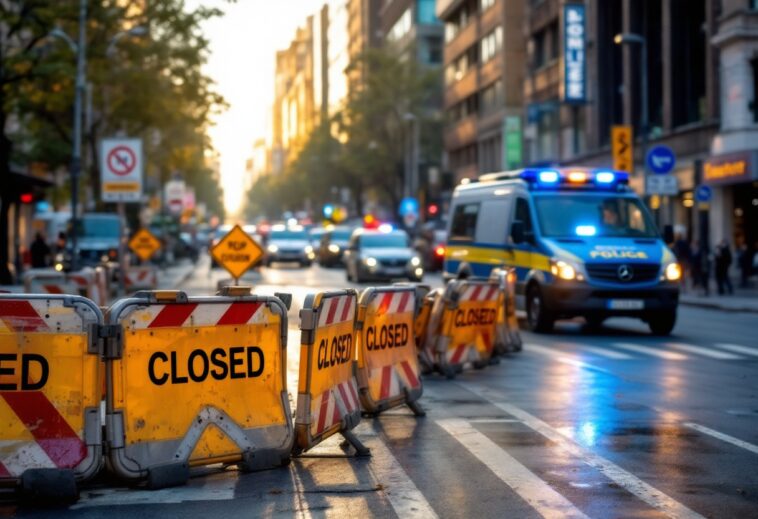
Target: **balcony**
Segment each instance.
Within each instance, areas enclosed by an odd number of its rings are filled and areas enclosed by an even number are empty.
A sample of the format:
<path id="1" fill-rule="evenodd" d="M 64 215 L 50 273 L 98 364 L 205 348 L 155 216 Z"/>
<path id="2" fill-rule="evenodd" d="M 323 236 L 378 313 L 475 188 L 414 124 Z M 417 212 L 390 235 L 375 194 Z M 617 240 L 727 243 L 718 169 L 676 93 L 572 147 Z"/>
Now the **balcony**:
<path id="1" fill-rule="evenodd" d="M 527 74 L 526 80 L 524 84 L 524 91 L 525 101 L 529 102 L 534 101 L 542 101 L 556 97 L 560 93 L 561 79 L 561 59 L 556 59 L 533 72 Z"/>
<path id="2" fill-rule="evenodd" d="M 477 78 L 476 67 L 471 67 L 460 80 L 451 84 L 445 91 L 444 101 L 444 105 L 447 109 L 477 91 Z"/>
<path id="3" fill-rule="evenodd" d="M 444 136 L 445 149 L 449 150 L 456 149 L 475 142 L 477 137 L 477 115 L 473 114 L 447 126 L 446 125 Z"/>
<path id="4" fill-rule="evenodd" d="M 472 45 L 478 44 L 477 35 L 477 30 L 475 20 L 472 19 L 467 26 L 462 29 L 450 42 L 445 43 L 444 56 L 444 63 L 447 64 L 457 58 Z"/>
<path id="5" fill-rule="evenodd" d="M 494 2 L 496 3 L 480 14 L 480 20 L 481 34 L 487 34 L 493 30 L 496 27 L 502 23 L 503 17 L 502 11 L 504 3 L 502 2 Z"/>
<path id="6" fill-rule="evenodd" d="M 498 54 L 480 67 L 480 72 L 481 74 L 480 81 L 482 85 L 486 85 L 494 81 L 502 75 L 502 55 L 500 51 Z"/>

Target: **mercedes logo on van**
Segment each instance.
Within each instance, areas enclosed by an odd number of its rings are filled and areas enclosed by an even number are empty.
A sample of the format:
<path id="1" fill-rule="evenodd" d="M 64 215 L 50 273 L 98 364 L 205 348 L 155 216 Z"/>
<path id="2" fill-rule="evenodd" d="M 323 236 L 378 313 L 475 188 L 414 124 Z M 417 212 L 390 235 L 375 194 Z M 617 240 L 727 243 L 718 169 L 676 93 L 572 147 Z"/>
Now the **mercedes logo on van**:
<path id="1" fill-rule="evenodd" d="M 622 265 L 618 268 L 617 273 L 619 280 L 626 282 L 628 282 L 632 280 L 634 276 L 634 272 L 633 272 L 632 268 L 627 265 Z"/>

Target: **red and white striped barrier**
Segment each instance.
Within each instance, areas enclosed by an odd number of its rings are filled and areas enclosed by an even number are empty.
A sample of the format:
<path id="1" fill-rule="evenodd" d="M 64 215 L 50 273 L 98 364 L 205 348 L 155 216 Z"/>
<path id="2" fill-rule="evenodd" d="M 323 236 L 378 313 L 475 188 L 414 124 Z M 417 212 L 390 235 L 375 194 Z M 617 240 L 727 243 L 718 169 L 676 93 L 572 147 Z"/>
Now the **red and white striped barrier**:
<path id="1" fill-rule="evenodd" d="M 312 406 L 314 410 L 312 417 L 311 429 L 314 436 L 320 435 L 325 431 L 337 424 L 341 422 L 343 418 L 360 410 L 360 403 L 358 395 L 357 385 L 354 378 L 351 380 L 338 384 L 324 392 L 314 399 Z"/>
<path id="2" fill-rule="evenodd" d="M 134 330 L 172 327 L 259 324 L 266 323 L 266 314 L 260 311 L 263 303 L 259 302 L 231 302 L 220 304 L 205 304 L 197 303 L 175 304 L 155 304 L 133 311 L 130 316 L 133 322 L 129 327 Z"/>
<path id="3" fill-rule="evenodd" d="M 142 266 L 131 266 L 127 268 L 124 274 L 125 288 L 131 292 L 141 290 L 153 290 L 157 288 L 158 282 L 157 268 L 149 265 Z"/>

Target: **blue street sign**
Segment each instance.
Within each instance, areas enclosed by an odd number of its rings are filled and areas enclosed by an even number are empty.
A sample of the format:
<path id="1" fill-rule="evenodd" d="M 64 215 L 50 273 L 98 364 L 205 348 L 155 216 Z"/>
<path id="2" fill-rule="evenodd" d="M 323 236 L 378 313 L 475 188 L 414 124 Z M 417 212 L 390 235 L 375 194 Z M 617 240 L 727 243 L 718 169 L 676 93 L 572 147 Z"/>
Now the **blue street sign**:
<path id="1" fill-rule="evenodd" d="M 676 158 L 674 152 L 667 146 L 660 145 L 652 148 L 647 155 L 647 162 L 648 166 L 653 173 L 660 174 L 668 174 L 673 170 L 676 162 Z"/>
<path id="2" fill-rule="evenodd" d="M 695 195 L 697 202 L 710 202 L 712 198 L 712 187 L 705 185 L 701 185 L 696 188 Z"/>
<path id="3" fill-rule="evenodd" d="M 415 215 L 419 215 L 419 201 L 412 197 L 408 197 L 403 199 L 400 203 L 399 208 L 399 213 L 401 216 L 405 216 L 409 214 Z"/>

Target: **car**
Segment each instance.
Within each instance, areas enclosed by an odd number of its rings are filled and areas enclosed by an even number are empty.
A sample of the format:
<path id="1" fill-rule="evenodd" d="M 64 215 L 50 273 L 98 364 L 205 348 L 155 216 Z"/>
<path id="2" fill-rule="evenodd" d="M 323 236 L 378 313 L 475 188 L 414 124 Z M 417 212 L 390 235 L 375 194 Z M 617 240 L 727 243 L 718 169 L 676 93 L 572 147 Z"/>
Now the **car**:
<path id="1" fill-rule="evenodd" d="M 312 227 L 307 230 L 309 237 L 309 241 L 314 250 L 318 250 L 323 236 L 327 231 L 327 229 L 323 227 Z"/>
<path id="2" fill-rule="evenodd" d="M 342 266 L 344 253 L 347 247 L 354 228 L 342 226 L 329 228 L 323 235 L 320 242 L 317 253 L 319 264 L 325 267 L 329 267 Z"/>
<path id="3" fill-rule="evenodd" d="M 105 213 L 84 213 L 77 221 L 77 232 L 79 255 L 79 266 L 95 266 L 103 262 L 118 261 L 119 247 L 122 238 L 122 227 L 120 218 L 117 214 Z M 71 243 L 69 239 L 69 248 Z"/>
<path id="4" fill-rule="evenodd" d="M 428 271 L 442 271 L 447 241 L 447 224 L 445 220 L 438 219 L 424 223 L 414 243 L 414 247 L 418 252 L 424 262 L 425 269 Z"/>
<path id="5" fill-rule="evenodd" d="M 411 281 L 421 282 L 424 272 L 421 258 L 411 247 L 410 239 L 405 231 L 399 230 L 384 231 L 376 230 L 357 229 L 352 234 L 344 258 L 347 280 L 359 283 L 370 280 L 389 280 L 397 278 L 406 278 Z"/>
<path id="6" fill-rule="evenodd" d="M 270 266 L 276 262 L 296 262 L 303 266 L 310 267 L 315 257 L 314 247 L 309 243 L 309 236 L 306 230 L 301 226 L 272 225 L 268 238 L 268 243 L 266 249 L 266 254 L 265 265 Z"/>
<path id="7" fill-rule="evenodd" d="M 515 267 L 517 276 L 516 293 L 517 308 L 526 311 L 529 330 L 549 333 L 557 319 L 583 317 L 590 327 L 598 327 L 606 318 L 619 316 L 640 318 L 647 323 L 653 335 L 668 335 L 675 326 L 682 271 L 673 253 L 666 244 L 672 241 L 673 230 L 667 226 L 662 237 L 644 204 L 629 186 L 628 173 L 606 169 L 573 167 L 569 168 L 535 168 L 484 175 L 478 181 L 460 185 L 454 190 L 449 217 L 448 240 L 443 277 L 488 277 L 494 268 Z"/>

